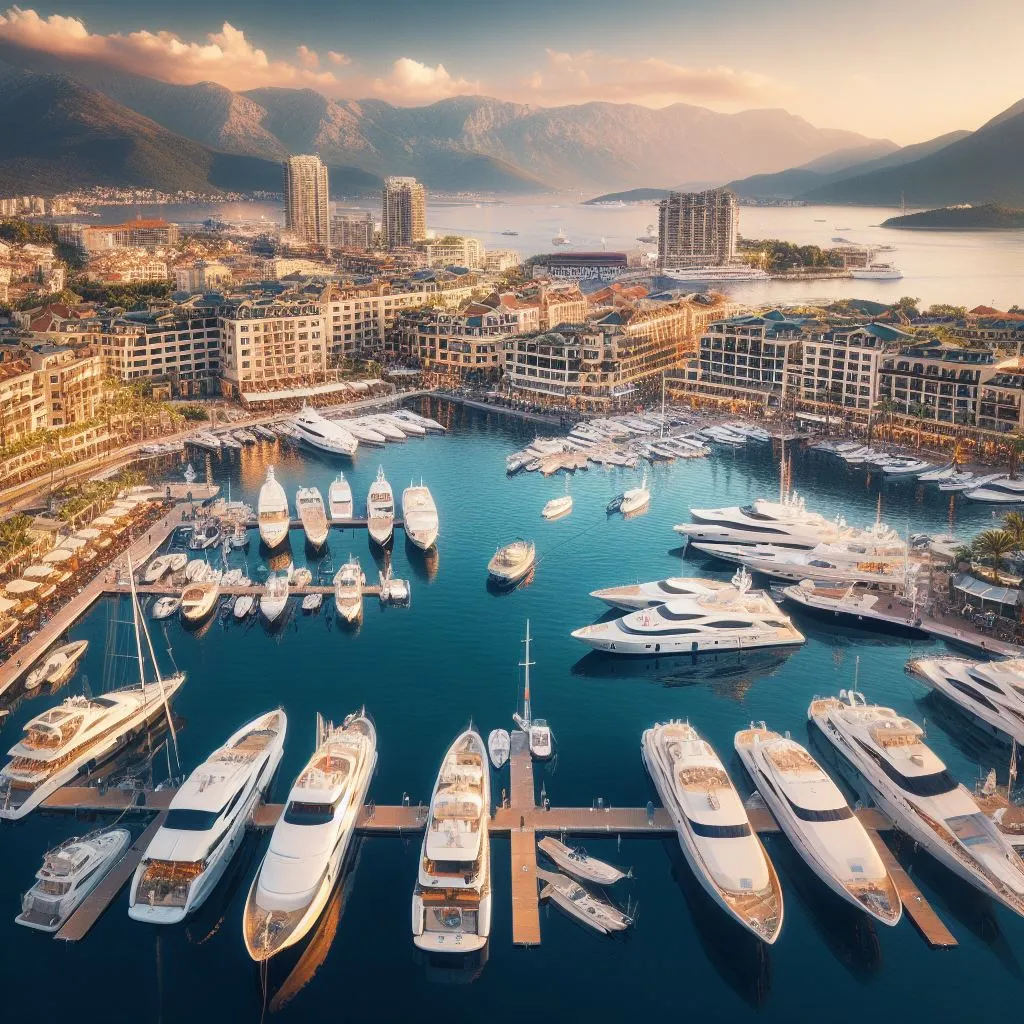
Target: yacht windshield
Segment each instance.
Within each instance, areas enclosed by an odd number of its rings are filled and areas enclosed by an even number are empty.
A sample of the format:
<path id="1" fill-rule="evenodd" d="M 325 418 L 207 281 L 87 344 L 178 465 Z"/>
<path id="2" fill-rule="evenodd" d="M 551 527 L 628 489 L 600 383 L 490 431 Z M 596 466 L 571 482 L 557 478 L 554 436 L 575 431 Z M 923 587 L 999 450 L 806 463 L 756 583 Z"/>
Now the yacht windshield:
<path id="1" fill-rule="evenodd" d="M 325 824 L 333 820 L 335 805 L 323 803 L 308 803 L 292 801 L 287 805 L 284 815 L 284 820 L 289 824 L 306 826 Z"/>
<path id="2" fill-rule="evenodd" d="M 810 822 L 824 822 L 846 820 L 853 817 L 853 811 L 846 805 L 837 808 L 813 809 L 800 806 L 786 796 L 787 801 L 798 818 Z"/>
<path id="3" fill-rule="evenodd" d="M 688 824 L 695 835 L 707 838 L 739 838 L 751 835 L 751 829 L 749 823 L 744 823 L 732 825 L 716 825 L 697 822 L 687 817 Z"/>
<path id="4" fill-rule="evenodd" d="M 205 811 L 185 808 L 169 810 L 164 827 L 170 829 L 188 831 L 206 831 L 213 827 L 219 816 L 219 811 Z"/>
<path id="5" fill-rule="evenodd" d="M 905 776 L 885 759 L 858 738 L 858 744 L 884 772 L 887 777 L 907 792 L 920 797 L 933 797 L 955 790 L 958 784 L 945 769 L 928 775 L 912 776 Z"/>

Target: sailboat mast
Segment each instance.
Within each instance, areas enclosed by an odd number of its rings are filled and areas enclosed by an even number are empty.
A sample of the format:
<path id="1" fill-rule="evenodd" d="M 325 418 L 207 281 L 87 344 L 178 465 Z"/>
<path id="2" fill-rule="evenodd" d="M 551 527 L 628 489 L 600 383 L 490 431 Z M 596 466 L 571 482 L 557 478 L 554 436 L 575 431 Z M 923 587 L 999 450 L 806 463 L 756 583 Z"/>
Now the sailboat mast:
<path id="1" fill-rule="evenodd" d="M 525 659 L 522 665 L 525 671 L 524 694 L 524 718 L 527 728 L 532 721 L 530 699 L 529 672 L 531 664 L 530 657 L 530 644 L 529 619 L 526 623 L 525 648 Z"/>
<path id="2" fill-rule="evenodd" d="M 130 553 L 127 553 L 127 559 L 133 614 L 133 621 L 136 644 L 140 687 L 143 691 L 144 703 L 146 703 L 143 653 L 141 641 L 140 618 L 132 563 Z"/>
<path id="3" fill-rule="evenodd" d="M 662 377 L 661 400 L 661 422 L 660 437 L 664 439 L 665 423 L 665 410 L 666 388 L 666 371 L 663 370 Z"/>

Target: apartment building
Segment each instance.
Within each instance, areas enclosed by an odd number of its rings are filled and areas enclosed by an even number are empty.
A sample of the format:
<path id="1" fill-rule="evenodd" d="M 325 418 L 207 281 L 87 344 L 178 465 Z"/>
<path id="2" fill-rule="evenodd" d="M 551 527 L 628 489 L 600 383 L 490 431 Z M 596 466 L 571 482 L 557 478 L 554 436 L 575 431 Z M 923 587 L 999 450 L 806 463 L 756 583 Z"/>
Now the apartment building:
<path id="1" fill-rule="evenodd" d="M 520 331 L 519 316 L 513 311 L 480 303 L 470 303 L 463 312 L 453 313 L 431 308 L 408 311 L 399 315 L 392 330 L 388 332 L 388 348 L 390 354 L 415 357 L 426 372 L 493 375 L 499 371 L 504 361 L 505 340 Z"/>
<path id="2" fill-rule="evenodd" d="M 483 269 L 489 273 L 501 273 L 519 266 L 522 261 L 521 254 L 516 250 L 507 248 L 489 249 L 484 252 Z"/>
<path id="3" fill-rule="evenodd" d="M 192 264 L 180 265 L 174 268 L 175 287 L 177 292 L 198 293 L 210 291 L 219 291 L 229 286 L 233 279 L 233 273 L 230 267 L 221 262 L 199 260 Z"/>
<path id="4" fill-rule="evenodd" d="M 324 379 L 327 367 L 327 340 L 321 304 L 315 301 L 297 301 L 285 298 L 269 298 L 234 302 L 219 309 L 221 391 L 226 397 L 238 397 L 253 393 L 304 386 Z"/>
<path id="5" fill-rule="evenodd" d="M 164 257 L 151 253 L 144 249 L 137 249 L 119 249 L 115 251 L 97 253 L 90 258 L 84 272 L 84 276 L 91 281 L 110 284 L 125 284 L 163 282 L 171 279 L 167 261 Z"/>
<path id="6" fill-rule="evenodd" d="M 427 267 L 460 266 L 474 268 L 484 267 L 485 255 L 484 245 L 477 239 L 463 236 L 446 236 L 440 239 L 423 242 L 421 246 L 425 254 Z"/>
<path id="7" fill-rule="evenodd" d="M 1024 430 L 1024 369 L 1013 367 L 1005 369 L 999 369 L 994 376 L 981 384 L 977 413 L 977 425 L 983 429 L 1005 433 Z"/>
<path id="8" fill-rule="evenodd" d="M 0 359 L 0 448 L 48 426 L 48 419 L 45 394 L 37 385 L 37 377 L 23 351 L 14 356 Z"/>
<path id="9" fill-rule="evenodd" d="M 695 193 L 672 192 L 659 203 L 659 265 L 666 268 L 689 268 L 724 265 L 734 260 L 739 232 L 739 206 L 737 196 L 728 188 L 717 188 Z"/>
<path id="10" fill-rule="evenodd" d="M 286 232 L 297 241 L 306 245 L 325 247 L 331 244 L 329 213 L 329 190 L 328 171 L 318 155 L 292 155 L 283 162 L 283 167 Z"/>
<path id="11" fill-rule="evenodd" d="M 67 244 L 75 246 L 85 254 L 127 248 L 155 249 L 176 245 L 179 240 L 179 226 L 159 218 L 139 219 L 112 225 L 86 225 L 71 223 L 57 225 L 59 239 Z"/>
<path id="12" fill-rule="evenodd" d="M 390 176 L 386 178 L 382 192 L 382 230 L 387 247 L 412 246 L 426 238 L 426 189 L 413 177 Z"/>
<path id="13" fill-rule="evenodd" d="M 898 411 L 942 423 L 975 424 L 978 418 L 978 402 L 982 384 L 996 375 L 995 356 L 991 350 L 957 348 L 944 345 L 936 340 L 907 347 L 897 353 L 884 356 L 878 371 L 878 400 L 891 400 Z"/>
<path id="14" fill-rule="evenodd" d="M 339 208 L 331 215 L 331 244 L 335 247 L 364 251 L 372 248 L 374 240 L 374 226 L 372 214 L 365 210 Z"/>
<path id="15" fill-rule="evenodd" d="M 219 321 L 216 307 L 193 302 L 168 309 L 129 312 L 105 322 L 99 341 L 99 347 L 108 373 L 127 383 L 144 380 L 169 382 L 173 397 L 195 397 L 218 394 L 221 362 Z"/>

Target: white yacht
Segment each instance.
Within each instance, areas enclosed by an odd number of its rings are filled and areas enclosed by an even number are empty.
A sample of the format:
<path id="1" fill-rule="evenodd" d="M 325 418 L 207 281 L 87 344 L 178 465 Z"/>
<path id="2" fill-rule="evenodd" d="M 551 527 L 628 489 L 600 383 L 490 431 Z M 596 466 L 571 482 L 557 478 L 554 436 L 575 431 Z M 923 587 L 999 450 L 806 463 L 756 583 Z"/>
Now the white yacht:
<path id="1" fill-rule="evenodd" d="M 348 622 L 354 622 L 361 618 L 363 609 L 363 601 L 362 588 L 365 581 L 358 559 L 351 557 L 338 571 L 334 578 L 334 598 L 337 612 Z"/>
<path id="2" fill-rule="evenodd" d="M 290 525 L 290 515 L 288 502 L 284 489 L 276 480 L 273 466 L 267 468 L 266 479 L 260 490 L 258 502 L 258 521 L 260 536 L 267 548 L 272 550 L 286 540 Z"/>
<path id="3" fill-rule="evenodd" d="M 170 618 L 179 612 L 181 601 L 180 596 L 175 595 L 159 597 L 154 603 L 150 614 L 153 619 L 158 620 L 162 620 Z"/>
<path id="4" fill-rule="evenodd" d="M 408 437 L 397 423 L 384 416 L 378 415 L 361 416 L 361 423 L 380 434 L 388 441 L 405 441 Z"/>
<path id="5" fill-rule="evenodd" d="M 364 422 L 360 419 L 346 419 L 345 427 L 361 444 L 377 446 L 383 446 L 386 442 L 384 435 Z"/>
<path id="6" fill-rule="evenodd" d="M 884 924 L 893 926 L 901 919 L 902 904 L 898 891 L 866 829 L 851 809 L 838 787 L 804 747 L 792 739 L 768 730 L 762 721 L 736 733 L 734 743 L 736 751 L 760 794 L 796 850 L 818 877 L 839 896 Z"/>
<path id="7" fill-rule="evenodd" d="M 900 280 L 903 276 L 902 271 L 890 263 L 870 263 L 866 267 L 858 268 L 852 268 L 848 271 L 853 279 L 864 280 L 882 280 L 887 281 Z"/>
<path id="8" fill-rule="evenodd" d="M 429 488 L 425 486 L 421 480 L 419 486 L 412 484 L 402 492 L 402 516 L 405 533 L 408 538 L 417 548 L 426 551 L 433 547 L 437 540 L 439 525 L 437 508 Z"/>
<path id="9" fill-rule="evenodd" d="M 367 518 L 368 530 L 371 540 L 380 546 L 385 546 L 392 539 L 395 514 L 395 508 L 393 492 L 390 484 L 385 478 L 383 468 L 379 467 L 377 475 L 369 490 L 367 500 Z"/>
<path id="10" fill-rule="evenodd" d="M 1018 658 L 992 662 L 982 662 L 949 656 L 936 658 L 917 658 L 908 662 L 906 668 L 908 672 L 950 700 L 986 729 L 1024 745 L 1024 659 Z"/>
<path id="11" fill-rule="evenodd" d="M 458 736 L 444 757 L 431 797 L 412 903 L 412 933 L 416 947 L 434 953 L 464 954 L 481 950 L 487 943 L 491 925 L 490 852 L 488 826 L 490 818 L 490 780 L 486 746 L 478 733 L 472 727 Z"/>
<path id="12" fill-rule="evenodd" d="M 552 521 L 563 517 L 571 513 L 573 506 L 573 495 L 566 494 L 549 500 L 544 506 L 540 515 L 546 520 Z"/>
<path id="13" fill-rule="evenodd" d="M 742 802 L 718 755 L 688 722 L 674 721 L 654 725 L 643 733 L 641 747 L 643 762 L 674 825 L 683 854 L 703 889 L 735 920 L 769 945 L 777 939 L 783 923 L 783 897 L 777 874 L 750 822 Z"/>
<path id="14" fill-rule="evenodd" d="M 1024 503 L 1024 478 L 1013 478 L 1004 475 L 989 479 L 985 482 L 966 491 L 964 496 L 970 500 L 993 504 Z"/>
<path id="15" fill-rule="evenodd" d="M 233 618 L 240 620 L 244 619 L 252 612 L 256 602 L 255 596 L 251 595 L 239 595 L 235 600 L 232 609 Z"/>
<path id="16" fill-rule="evenodd" d="M 691 577 L 672 577 L 662 580 L 598 589 L 589 595 L 602 601 L 610 607 L 628 611 L 657 606 L 679 597 L 709 596 L 717 592 L 729 590 L 733 585 L 723 581 Z"/>
<path id="17" fill-rule="evenodd" d="M 337 728 L 317 714 L 315 752 L 292 785 L 285 807 L 272 832 L 269 847 L 250 888 L 243 917 L 243 937 L 250 956 L 260 962 L 299 942 L 318 921 L 340 876 L 377 761 L 376 730 L 365 710 L 348 715 Z"/>
<path id="18" fill-rule="evenodd" d="M 187 585 L 181 594 L 180 613 L 182 620 L 188 623 L 197 624 L 205 620 L 211 613 L 216 605 L 220 595 L 220 577 L 216 577 Z"/>
<path id="19" fill-rule="evenodd" d="M 427 434 L 427 427 L 415 419 L 410 419 L 404 416 L 397 415 L 395 412 L 388 414 L 379 414 L 378 418 L 390 422 L 393 426 L 397 426 L 406 436 L 423 437 Z"/>
<path id="20" fill-rule="evenodd" d="M 844 521 L 830 521 L 820 514 L 807 510 L 803 498 L 795 494 L 780 502 L 758 499 L 751 505 L 740 507 L 736 506 L 713 509 L 690 509 L 693 522 L 675 526 L 674 530 L 694 541 L 709 543 L 753 544 L 762 543 L 798 548 L 810 548 L 821 542 L 836 539 L 845 531 Z"/>
<path id="21" fill-rule="evenodd" d="M 659 276 L 686 283 L 721 283 L 767 281 L 771 277 L 765 270 L 744 264 L 729 264 L 686 269 L 666 267 L 658 268 Z"/>
<path id="22" fill-rule="evenodd" d="M 621 655 L 695 654 L 708 651 L 737 650 L 802 644 L 806 639 L 764 591 L 750 591 L 751 577 L 742 570 L 733 577 L 733 587 L 703 595 L 675 598 L 659 605 L 632 612 L 620 618 L 583 627 L 572 632 L 572 636 L 596 650 Z"/>
<path id="23" fill-rule="evenodd" d="M 1024 864 L 993 821 L 981 811 L 970 792 L 949 775 L 944 764 L 924 742 L 922 728 L 890 708 L 867 704 L 862 693 L 841 691 L 839 698 L 815 698 L 809 706 L 808 717 L 866 781 L 878 806 L 901 830 L 957 875 L 1018 913 L 1024 915 Z"/>
<path id="24" fill-rule="evenodd" d="M 183 553 L 156 556 L 146 567 L 143 574 L 143 583 L 152 584 L 157 582 L 168 572 L 177 572 L 184 568 L 187 563 L 187 556 Z"/>
<path id="25" fill-rule="evenodd" d="M 188 582 L 200 582 L 206 579 L 210 575 L 212 568 L 208 562 L 203 558 L 196 558 L 188 561 L 185 568 L 185 580 Z"/>
<path id="26" fill-rule="evenodd" d="M 267 578 L 263 593 L 259 598 L 259 606 L 260 612 L 269 624 L 273 624 L 282 614 L 287 606 L 289 598 L 288 576 L 273 574 Z"/>
<path id="27" fill-rule="evenodd" d="M 313 408 L 306 405 L 291 422 L 292 436 L 301 442 L 314 449 L 336 455 L 353 456 L 358 448 L 359 441 L 350 431 L 340 424 L 323 416 Z"/>
<path id="28" fill-rule="evenodd" d="M 353 518 L 353 500 L 351 486 L 343 473 L 339 473 L 338 477 L 331 483 L 328 495 L 330 516 L 332 521 L 348 520 Z"/>
<path id="29" fill-rule="evenodd" d="M 222 528 L 218 522 L 210 520 L 194 525 L 188 541 L 189 550 L 205 550 L 220 544 L 223 536 Z"/>
<path id="30" fill-rule="evenodd" d="M 66 841 L 46 853 L 35 883 L 22 899 L 22 911 L 14 920 L 18 924 L 45 932 L 56 932 L 127 851 L 131 841 L 131 834 L 127 828 L 112 827 Z"/>
<path id="31" fill-rule="evenodd" d="M 437 421 L 428 417 L 423 416 L 407 409 L 399 409 L 390 415 L 400 421 L 416 424 L 422 426 L 427 432 L 440 433 L 445 433 L 447 428 Z"/>
<path id="32" fill-rule="evenodd" d="M 296 495 L 296 509 L 304 530 L 305 536 L 308 543 L 313 549 L 320 549 L 326 544 L 329 532 L 329 527 L 323 498 L 318 488 L 314 487 L 299 488 Z"/>
<path id="33" fill-rule="evenodd" d="M 287 725 L 284 710 L 277 710 L 255 718 L 236 732 L 190 774 L 172 798 L 166 819 L 149 844 L 130 883 L 129 916 L 136 920 L 157 924 L 175 924 L 200 907 L 217 884 L 242 841 L 253 811 L 270 785 L 282 757 Z"/>
<path id="34" fill-rule="evenodd" d="M 495 729 L 490 732 L 487 743 L 489 756 L 492 764 L 496 770 L 501 769 L 509 760 L 511 745 L 511 738 L 509 732 L 504 729 Z"/>
<path id="35" fill-rule="evenodd" d="M 920 478 L 921 476 L 934 468 L 934 464 L 917 458 L 907 457 L 905 458 L 895 458 L 885 463 L 882 467 L 883 474 L 887 477 L 903 478 L 908 477 Z"/>
<path id="36" fill-rule="evenodd" d="M 570 915 L 603 935 L 626 930 L 633 924 L 633 918 L 605 900 L 598 898 L 577 882 L 566 875 L 539 870 L 537 876 L 545 882 L 540 894 L 540 899 L 549 899 Z"/>
<path id="37" fill-rule="evenodd" d="M 623 494 L 619 510 L 624 516 L 640 513 L 649 507 L 651 498 L 650 492 L 647 486 L 647 477 L 645 472 L 639 487 L 626 490 Z"/>
<path id="38" fill-rule="evenodd" d="M 71 677 L 80 659 L 84 656 L 89 644 L 88 640 L 79 640 L 61 646 L 48 653 L 38 666 L 30 671 L 25 680 L 25 690 L 32 690 L 45 683 L 55 687 L 61 685 Z"/>
<path id="39" fill-rule="evenodd" d="M 574 878 L 604 886 L 610 886 L 627 877 L 627 873 L 605 862 L 590 856 L 584 848 L 567 846 L 553 836 L 547 836 L 538 841 L 538 849 L 545 854 L 563 871 Z"/>

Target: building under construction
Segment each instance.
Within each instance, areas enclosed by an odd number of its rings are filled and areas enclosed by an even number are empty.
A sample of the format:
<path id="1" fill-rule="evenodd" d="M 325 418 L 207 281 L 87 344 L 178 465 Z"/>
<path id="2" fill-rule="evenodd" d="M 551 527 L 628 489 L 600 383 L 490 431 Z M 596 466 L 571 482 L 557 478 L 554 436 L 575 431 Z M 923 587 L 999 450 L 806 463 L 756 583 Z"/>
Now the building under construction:
<path id="1" fill-rule="evenodd" d="M 739 225 L 739 206 L 736 194 L 724 187 L 695 193 L 672 192 L 659 203 L 659 265 L 665 268 L 693 268 L 721 266 L 732 262 L 735 258 Z"/>

